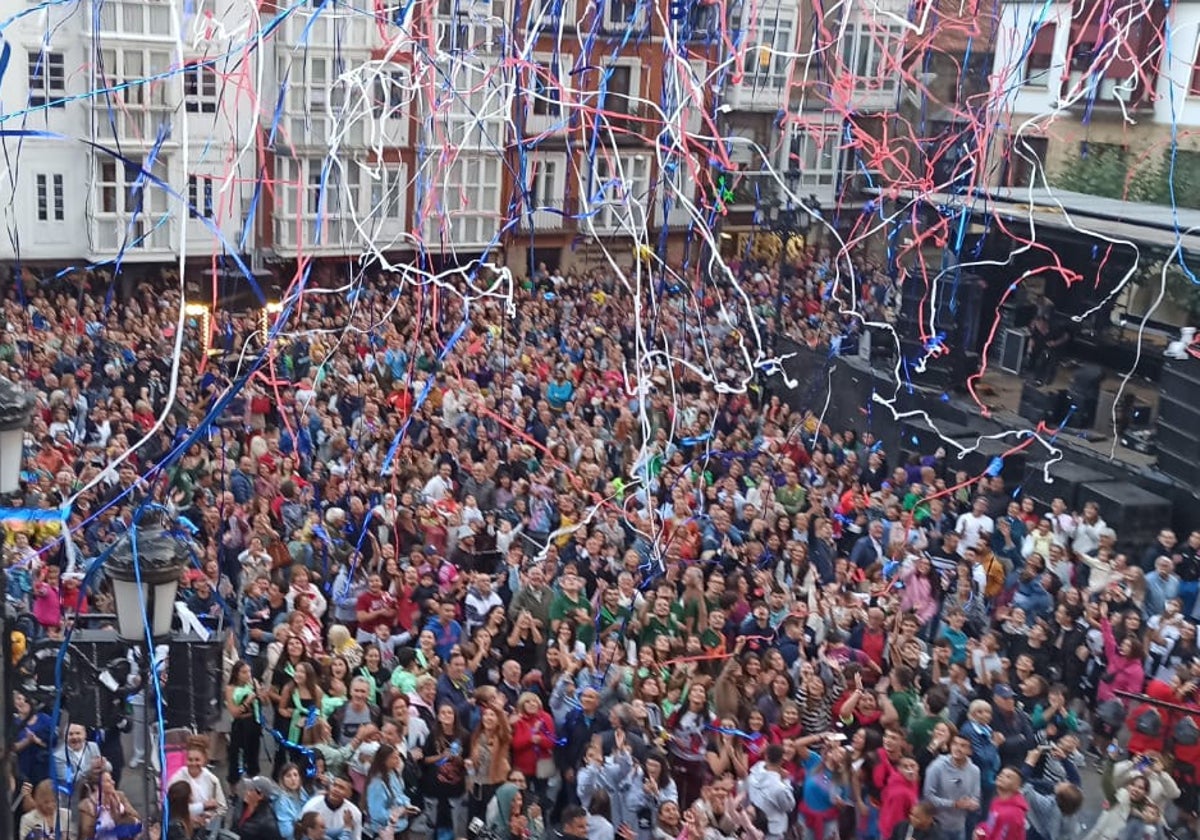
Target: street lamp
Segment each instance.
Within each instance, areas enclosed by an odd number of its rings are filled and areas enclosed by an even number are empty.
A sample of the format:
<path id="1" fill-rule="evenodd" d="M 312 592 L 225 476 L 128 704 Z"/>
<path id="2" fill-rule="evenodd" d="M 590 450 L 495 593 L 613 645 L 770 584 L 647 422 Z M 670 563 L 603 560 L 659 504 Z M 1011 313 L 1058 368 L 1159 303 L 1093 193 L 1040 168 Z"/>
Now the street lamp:
<path id="1" fill-rule="evenodd" d="M 132 535 L 127 535 L 115 547 L 105 566 L 106 574 L 113 584 L 113 592 L 118 621 L 118 635 L 124 641 L 134 644 L 146 644 L 146 617 L 149 621 L 152 638 L 157 641 L 170 636 L 176 594 L 186 560 L 175 538 L 160 528 L 137 528 L 135 557 Z"/>
<path id="2" fill-rule="evenodd" d="M 159 683 L 150 668 L 151 644 L 170 637 L 175 600 L 186 559 L 184 552 L 174 537 L 159 527 L 135 527 L 137 531 L 126 534 L 114 548 L 105 566 L 106 575 L 112 582 L 119 638 L 141 652 L 141 690 L 143 694 L 143 730 L 147 752 L 153 756 L 150 715 L 154 692 L 159 691 Z M 143 784 L 144 802 L 148 810 L 156 806 L 152 790 L 153 761 L 148 759 L 144 767 Z M 146 638 L 148 622 L 150 639 Z"/>
<path id="3" fill-rule="evenodd" d="M 20 476 L 24 453 L 24 436 L 31 419 L 36 402 L 35 396 L 7 378 L 0 377 L 0 496 L 18 493 L 20 486 Z M 11 686 L 10 624 L 7 613 L 6 573 L 0 568 L 0 616 L 5 619 L 0 625 L 0 813 L 6 820 L 11 811 L 10 775 L 12 771 L 12 762 L 9 752 L 11 745 Z"/>
<path id="4" fill-rule="evenodd" d="M 19 490 L 24 448 L 24 436 L 30 422 L 36 402 L 35 396 L 7 378 L 0 377 L 0 494 L 12 494 Z"/>

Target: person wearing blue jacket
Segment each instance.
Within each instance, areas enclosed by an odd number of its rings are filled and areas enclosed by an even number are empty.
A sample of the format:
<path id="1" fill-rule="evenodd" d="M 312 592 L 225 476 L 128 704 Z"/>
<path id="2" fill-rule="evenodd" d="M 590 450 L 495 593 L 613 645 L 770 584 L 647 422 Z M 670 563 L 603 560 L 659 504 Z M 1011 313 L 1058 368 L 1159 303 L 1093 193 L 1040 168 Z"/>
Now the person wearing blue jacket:
<path id="1" fill-rule="evenodd" d="M 984 813 L 986 810 L 986 804 L 994 790 L 996 776 L 1000 769 L 1000 756 L 996 743 L 997 738 L 991 726 L 992 708 L 986 700 L 974 700 L 969 704 L 967 720 L 963 723 L 962 734 L 970 741 L 972 749 L 971 760 L 979 769 Z"/>
<path id="2" fill-rule="evenodd" d="M 389 827 L 396 835 L 407 830 L 411 817 L 417 812 L 408 796 L 401 776 L 402 756 L 395 748 L 383 743 L 376 752 L 366 777 L 365 792 L 366 804 L 364 822 L 370 832 L 377 835 Z"/>
<path id="3" fill-rule="evenodd" d="M 578 791 L 581 800 L 590 795 L 592 787 L 599 787 L 608 791 L 611 802 L 611 823 L 616 826 L 626 825 L 633 829 L 637 840 L 652 840 L 659 807 L 664 802 L 678 802 L 678 793 L 675 783 L 667 769 L 667 759 L 661 752 L 653 751 L 646 756 L 644 763 L 639 764 L 634 758 L 631 746 L 614 744 L 613 753 L 605 759 L 602 766 L 592 764 L 579 772 Z"/>

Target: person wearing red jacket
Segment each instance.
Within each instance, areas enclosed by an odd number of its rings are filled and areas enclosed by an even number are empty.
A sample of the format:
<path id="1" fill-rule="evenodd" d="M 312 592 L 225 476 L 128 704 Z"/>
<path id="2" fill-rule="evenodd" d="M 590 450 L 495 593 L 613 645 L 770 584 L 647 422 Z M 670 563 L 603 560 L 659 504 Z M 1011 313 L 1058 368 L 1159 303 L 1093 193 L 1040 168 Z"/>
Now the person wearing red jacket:
<path id="1" fill-rule="evenodd" d="M 889 775 L 880 795 L 879 834 L 880 838 L 890 838 L 895 828 L 907 818 L 912 808 L 920 799 L 919 780 L 920 769 L 917 761 L 904 756 L 897 764 L 894 772 Z"/>
<path id="2" fill-rule="evenodd" d="M 1133 706 L 1126 720 L 1126 725 L 1130 733 L 1128 750 L 1131 755 L 1142 755 L 1152 752 L 1164 752 L 1167 737 L 1179 715 L 1151 702 L 1143 702 Z M 1154 700 L 1175 704 L 1184 702 L 1168 684 L 1160 680 L 1151 680 L 1145 690 L 1145 694 Z M 1138 727 L 1139 721 L 1147 721 L 1152 714 L 1158 714 L 1160 724 L 1157 732 L 1147 731 L 1147 726 Z"/>
<path id="3" fill-rule="evenodd" d="M 1021 792 L 1022 777 L 1019 771 L 1011 767 L 1005 767 L 998 773 L 995 784 L 995 795 L 990 806 L 987 819 L 975 831 L 975 840 L 1026 840 L 1026 817 L 1029 805 Z"/>
<path id="4" fill-rule="evenodd" d="M 516 706 L 519 715 L 514 722 L 511 746 L 513 766 L 524 774 L 531 788 L 540 798 L 545 799 L 549 778 L 554 775 L 553 761 L 556 743 L 555 725 L 551 715 L 543 709 L 540 698 L 532 692 L 524 692 L 519 696 Z M 540 767 L 544 772 L 538 773 Z"/>

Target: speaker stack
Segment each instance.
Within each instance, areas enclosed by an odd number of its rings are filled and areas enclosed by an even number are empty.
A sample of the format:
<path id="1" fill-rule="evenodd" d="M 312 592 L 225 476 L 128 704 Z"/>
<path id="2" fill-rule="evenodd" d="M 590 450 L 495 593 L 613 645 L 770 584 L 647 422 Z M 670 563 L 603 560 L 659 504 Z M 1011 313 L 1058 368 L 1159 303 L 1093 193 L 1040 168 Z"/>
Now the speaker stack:
<path id="1" fill-rule="evenodd" d="M 1129 482 L 1112 480 L 1082 485 L 1078 497 L 1080 506 L 1089 501 L 1097 502 L 1101 516 L 1109 526 L 1115 530 L 1122 546 L 1141 549 L 1152 544 L 1160 531 L 1171 526 L 1172 504 L 1169 500 Z"/>
<path id="2" fill-rule="evenodd" d="M 1190 358 L 1165 361 L 1160 382 L 1160 398 L 1156 428 L 1156 436 L 1159 470 L 1172 478 L 1193 486 L 1200 471 L 1200 360 Z"/>
<path id="3" fill-rule="evenodd" d="M 1066 461 L 1060 461 L 1049 466 L 1050 482 L 1045 481 L 1045 470 L 1043 464 L 1032 464 L 1027 467 L 1022 487 L 1022 494 L 1031 496 L 1042 509 L 1047 509 L 1054 498 L 1062 498 L 1069 510 L 1080 510 L 1082 506 L 1081 493 L 1084 486 L 1090 484 L 1098 484 L 1113 480 L 1111 475 L 1087 466 Z"/>
<path id="4" fill-rule="evenodd" d="M 1057 427 L 1066 415 L 1068 396 L 1067 390 L 1054 390 L 1039 388 L 1033 382 L 1025 381 L 1022 388 L 1018 414 L 1035 425 L 1043 422 L 1050 427 Z"/>
<path id="5" fill-rule="evenodd" d="M 1068 406 L 1070 414 L 1066 425 L 1076 428 L 1089 429 L 1094 426 L 1099 404 L 1101 382 L 1104 376 L 1103 367 L 1089 364 L 1081 366 L 1073 376 L 1067 394 Z"/>
<path id="6" fill-rule="evenodd" d="M 983 292 L 987 283 L 977 275 L 962 271 L 957 277 L 949 271 L 927 286 L 923 278 L 915 273 L 908 275 L 904 283 L 898 325 L 902 358 L 909 364 L 924 357 L 925 351 L 919 330 L 922 324 L 931 335 L 940 336 L 948 352 L 927 360 L 924 372 L 919 376 L 913 376 L 914 384 L 946 391 L 961 387 L 969 374 L 981 366 L 978 350 Z M 930 296 L 934 297 L 932 317 L 930 315 Z"/>
<path id="7" fill-rule="evenodd" d="M 168 673 L 164 693 L 167 728 L 188 728 L 200 731 L 210 730 L 216 726 L 221 714 L 224 634 L 214 634 L 205 642 L 195 637 L 175 637 L 169 643 Z"/>
<path id="8" fill-rule="evenodd" d="M 113 725 L 123 712 L 123 705 L 117 696 L 98 681 L 97 675 L 109 662 L 126 657 L 127 644 L 113 637 L 112 632 L 81 630 L 73 633 L 64 668 L 62 679 L 64 698 L 70 720 L 94 729 L 104 729 Z"/>

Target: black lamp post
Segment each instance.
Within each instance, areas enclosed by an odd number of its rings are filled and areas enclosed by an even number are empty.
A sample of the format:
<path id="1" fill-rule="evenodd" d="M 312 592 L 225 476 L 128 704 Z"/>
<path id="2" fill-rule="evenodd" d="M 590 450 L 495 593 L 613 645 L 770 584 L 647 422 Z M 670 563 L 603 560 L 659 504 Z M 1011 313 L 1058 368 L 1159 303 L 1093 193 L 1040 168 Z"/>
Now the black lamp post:
<path id="1" fill-rule="evenodd" d="M 136 527 L 136 554 L 133 533 L 125 535 L 114 548 L 105 566 L 106 575 L 112 583 L 120 639 L 141 652 L 141 684 L 144 695 L 145 710 L 143 723 L 146 748 L 151 749 L 151 704 L 160 684 L 150 669 L 151 645 L 170 637 L 176 596 L 186 559 L 185 553 L 175 538 L 158 526 Z M 148 756 L 143 773 L 143 790 L 146 809 L 157 808 L 159 804 L 153 794 L 153 762 Z"/>
<path id="2" fill-rule="evenodd" d="M 36 403 L 36 395 L 6 378 L 0 376 L 0 495 L 12 494 L 20 490 L 20 476 L 24 452 L 24 436 L 30 422 Z"/>
<path id="3" fill-rule="evenodd" d="M 6 378 L 0 376 L 0 498 L 11 496 L 20 490 L 20 476 L 24 454 L 24 436 L 30 422 L 36 403 L 36 395 Z M 12 803 L 13 758 L 11 748 L 13 732 L 11 692 L 12 674 L 10 628 L 13 624 L 6 620 L 0 626 L 0 717 L 0 739 L 0 819 L 6 830 L 10 826 L 13 812 Z M 0 605 L 7 619 L 7 573 L 0 568 Z"/>

